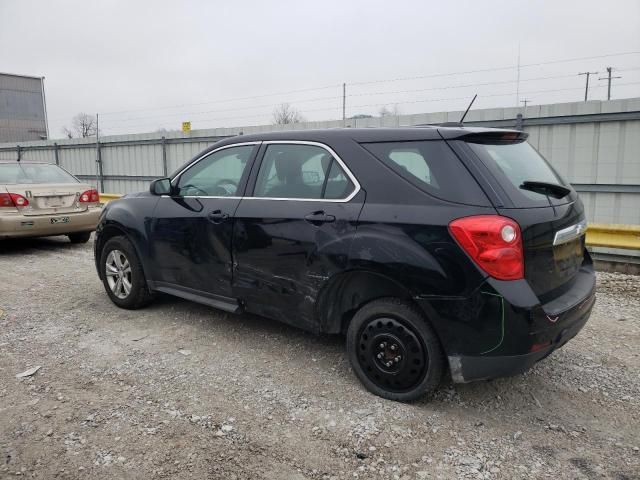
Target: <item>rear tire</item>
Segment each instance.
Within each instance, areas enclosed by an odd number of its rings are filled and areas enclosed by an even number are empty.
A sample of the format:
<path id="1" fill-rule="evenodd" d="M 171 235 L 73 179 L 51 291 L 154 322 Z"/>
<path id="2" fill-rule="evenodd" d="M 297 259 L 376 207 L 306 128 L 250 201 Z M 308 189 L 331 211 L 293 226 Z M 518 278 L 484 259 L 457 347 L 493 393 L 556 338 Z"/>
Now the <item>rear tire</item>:
<path id="1" fill-rule="evenodd" d="M 79 233 L 75 233 L 69 234 L 67 235 L 71 243 L 75 244 L 79 244 L 86 243 L 88 242 L 91 236 L 91 232 L 81 232 Z"/>
<path id="2" fill-rule="evenodd" d="M 384 298 L 370 302 L 357 311 L 348 328 L 347 335 L 347 352 L 354 372 L 367 389 L 378 396 L 391 400 L 405 402 L 415 400 L 436 390 L 441 382 L 445 368 L 444 355 L 439 340 L 429 322 L 414 306 L 395 298 Z"/>
<path id="3" fill-rule="evenodd" d="M 153 294 L 149 291 L 140 261 L 131 242 L 125 236 L 118 236 L 110 239 L 105 243 L 100 256 L 100 272 L 104 287 L 111 301 L 119 307 L 126 309 L 139 309 L 152 302 Z"/>

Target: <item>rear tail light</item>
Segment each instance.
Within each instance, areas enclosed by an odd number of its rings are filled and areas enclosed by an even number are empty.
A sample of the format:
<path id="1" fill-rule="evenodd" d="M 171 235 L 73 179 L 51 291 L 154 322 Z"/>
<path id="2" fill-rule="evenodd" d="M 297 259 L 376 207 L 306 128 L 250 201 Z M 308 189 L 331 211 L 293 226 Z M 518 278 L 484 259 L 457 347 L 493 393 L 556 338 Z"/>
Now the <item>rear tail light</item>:
<path id="1" fill-rule="evenodd" d="M 97 190 L 96 189 L 92 189 L 84 192 L 80 195 L 79 200 L 82 203 L 94 203 L 99 202 L 99 194 Z"/>
<path id="2" fill-rule="evenodd" d="M 524 278 L 524 258 L 520 228 L 516 222 L 509 218 L 496 215 L 482 215 L 461 218 L 449 223 L 449 230 L 458 243 L 480 268 L 492 277 L 501 280 L 515 280 Z"/>
<path id="3" fill-rule="evenodd" d="M 16 207 L 20 208 L 25 207 L 29 205 L 29 200 L 23 196 L 19 194 L 11 193 L 0 193 L 0 207 Z"/>
<path id="4" fill-rule="evenodd" d="M 7 193 L 0 193 L 0 207 L 15 207 L 15 206 L 9 194 Z"/>

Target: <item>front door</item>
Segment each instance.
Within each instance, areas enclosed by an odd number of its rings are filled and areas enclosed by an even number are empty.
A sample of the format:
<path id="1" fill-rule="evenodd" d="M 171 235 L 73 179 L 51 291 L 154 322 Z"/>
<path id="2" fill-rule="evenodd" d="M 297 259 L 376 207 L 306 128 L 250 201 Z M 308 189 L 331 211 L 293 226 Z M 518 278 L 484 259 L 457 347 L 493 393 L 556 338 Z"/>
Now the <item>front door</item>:
<path id="1" fill-rule="evenodd" d="M 232 296 L 231 287 L 233 264 L 231 248 L 234 214 L 239 203 L 254 153 L 257 148 L 256 144 L 227 147 L 214 151 L 195 162 L 172 181 L 176 194 L 161 198 L 157 204 L 150 226 L 151 245 L 155 268 L 152 274 L 155 287 L 160 290 L 174 289 L 185 295 L 198 295 L 225 300 Z"/>
<path id="2" fill-rule="evenodd" d="M 236 212 L 236 225 L 234 231 L 234 253 L 237 264 L 234 280 L 234 296 L 243 300 L 249 311 L 311 329 L 315 326 L 314 307 L 318 292 L 333 275 L 346 267 L 349 249 L 364 200 L 364 195 L 356 181 L 333 152 L 321 145 L 310 143 L 265 142 L 265 148 L 252 195 L 243 198 Z"/>

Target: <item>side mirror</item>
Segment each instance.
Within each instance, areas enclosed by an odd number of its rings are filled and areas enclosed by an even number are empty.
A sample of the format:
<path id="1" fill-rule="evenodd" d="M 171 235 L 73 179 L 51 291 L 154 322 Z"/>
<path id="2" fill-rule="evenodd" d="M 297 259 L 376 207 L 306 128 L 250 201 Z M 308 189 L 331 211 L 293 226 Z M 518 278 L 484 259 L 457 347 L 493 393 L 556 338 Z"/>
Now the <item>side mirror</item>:
<path id="1" fill-rule="evenodd" d="M 172 187 L 171 182 L 169 178 L 161 178 L 152 181 L 150 185 L 150 193 L 157 196 L 166 195 L 170 195 L 172 192 Z"/>

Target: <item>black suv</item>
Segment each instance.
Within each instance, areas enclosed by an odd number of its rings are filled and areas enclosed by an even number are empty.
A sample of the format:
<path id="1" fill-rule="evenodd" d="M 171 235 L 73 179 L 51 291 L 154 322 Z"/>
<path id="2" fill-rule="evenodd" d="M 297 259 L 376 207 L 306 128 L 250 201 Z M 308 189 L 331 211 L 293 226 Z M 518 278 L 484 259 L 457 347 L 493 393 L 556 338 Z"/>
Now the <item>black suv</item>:
<path id="1" fill-rule="evenodd" d="M 456 383 L 520 373 L 575 336 L 587 321 L 595 300 L 595 274 L 583 239 L 586 226 L 582 203 L 575 192 L 517 131 L 456 127 L 418 127 L 391 129 L 343 129 L 270 133 L 225 139 L 197 156 L 168 178 L 154 180 L 148 193 L 134 194 L 107 204 L 96 231 L 95 263 L 108 295 L 117 306 L 133 309 L 148 304 L 155 292 L 163 292 L 232 312 L 249 312 L 278 320 L 318 333 L 345 334 L 349 358 L 357 376 L 372 393 L 394 400 L 411 400 L 436 389 L 447 369 Z"/>

